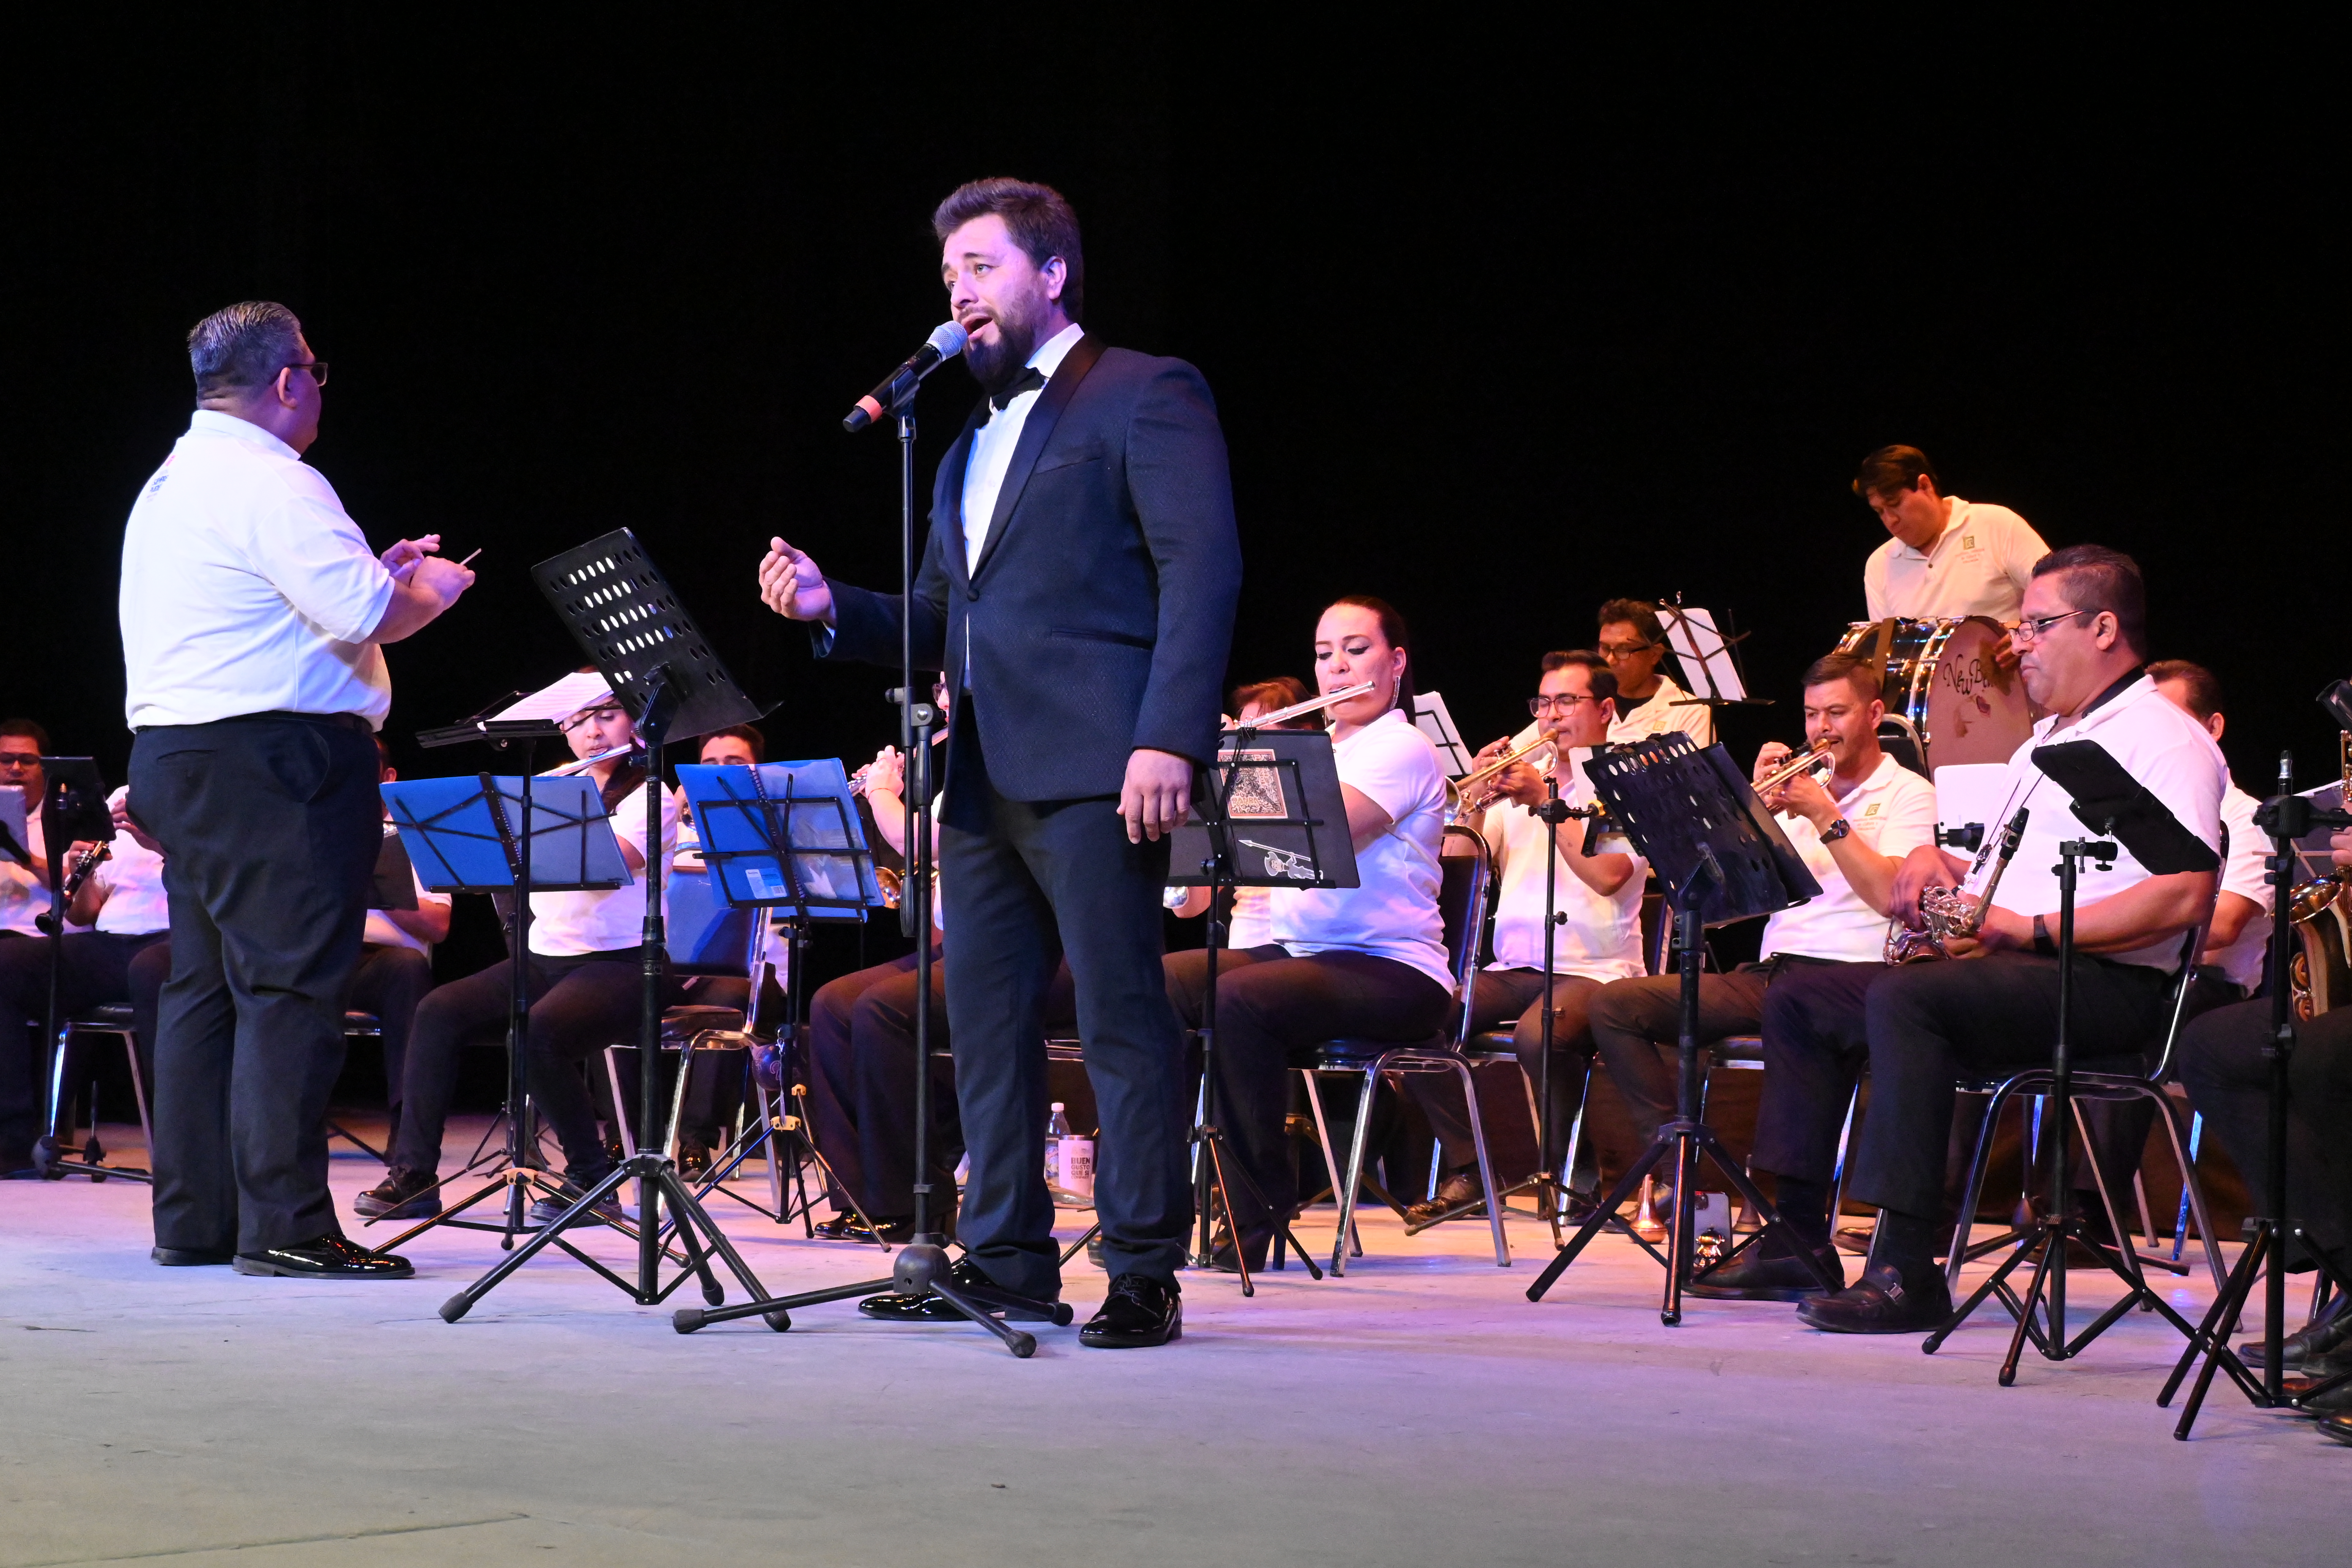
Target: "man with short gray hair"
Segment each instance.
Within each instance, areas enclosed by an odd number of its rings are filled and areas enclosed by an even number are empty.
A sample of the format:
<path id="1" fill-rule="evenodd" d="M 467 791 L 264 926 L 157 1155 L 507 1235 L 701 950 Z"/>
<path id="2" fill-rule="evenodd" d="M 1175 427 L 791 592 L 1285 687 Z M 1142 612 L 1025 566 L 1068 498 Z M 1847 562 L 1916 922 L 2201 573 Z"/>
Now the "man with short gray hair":
<path id="1" fill-rule="evenodd" d="M 377 752 L 372 739 L 391 704 L 382 645 L 407 637 L 448 609 L 475 576 L 437 556 L 439 535 L 401 541 L 377 557 L 326 480 L 299 459 L 317 437 L 327 370 L 284 305 L 259 300 L 231 306 L 200 321 L 187 339 L 199 404 L 189 428 L 135 501 L 126 528 L 119 607 L 125 658 L 132 815 L 165 851 L 173 959 L 154 1040 L 154 1259 L 168 1265 L 232 1262 L 240 1273 L 320 1278 L 405 1277 L 404 1260 L 374 1258 L 342 1237 L 328 1189 L 324 1112 L 343 1054 L 343 996 L 360 952 L 370 881 L 380 844 Z"/>

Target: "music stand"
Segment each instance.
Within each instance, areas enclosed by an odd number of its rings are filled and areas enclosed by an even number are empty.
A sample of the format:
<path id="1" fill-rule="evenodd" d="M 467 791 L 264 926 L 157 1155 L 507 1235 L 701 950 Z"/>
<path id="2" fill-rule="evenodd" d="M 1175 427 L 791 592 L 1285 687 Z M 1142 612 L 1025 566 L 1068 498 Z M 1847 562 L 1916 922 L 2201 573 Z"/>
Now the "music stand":
<path id="1" fill-rule="evenodd" d="M 1723 614 L 1720 628 L 1712 612 L 1697 606 L 1685 607 L 1678 597 L 1672 603 L 1661 602 L 1657 607 L 1666 633 L 1666 641 L 1694 694 L 1672 706 L 1704 705 L 1713 710 L 1734 706 L 1758 707 L 1772 705 L 1772 700 L 1748 695 L 1738 664 L 1738 646 L 1749 634 L 1732 632 L 1729 612 Z"/>
<path id="2" fill-rule="evenodd" d="M 1360 886 L 1330 736 L 1322 731 L 1261 730 L 1243 725 L 1220 737 L 1217 769 L 1194 790 L 1194 808 L 1171 835 L 1170 885 L 1208 887 L 1207 965 L 1199 1028 L 1203 1089 L 1194 1141 L 1202 1152 L 1194 1174 L 1199 1237 L 1193 1266 L 1210 1268 L 1213 1259 L 1213 1222 L 1219 1205 L 1225 1215 L 1244 1296 L 1255 1294 L 1231 1194 L 1234 1178 L 1273 1221 L 1278 1235 L 1318 1281 L 1323 1272 L 1290 1228 L 1290 1215 L 1273 1215 L 1246 1169 L 1227 1166 L 1220 1124 L 1214 1045 L 1224 901 L 1240 886 L 1294 889 L 1353 889 Z M 1335 1189 L 1344 1173 L 1331 1171 Z"/>
<path id="3" fill-rule="evenodd" d="M 790 1008 L 781 1036 L 798 1046 L 801 1034 L 802 973 L 810 925 L 827 922 L 860 923 L 887 902 L 844 766 L 837 758 L 743 766 L 681 765 L 676 772 L 693 810 L 713 887 L 729 907 L 776 911 L 791 931 Z M 869 1230 L 877 1228 L 813 1142 L 805 1115 L 769 1117 L 758 1136 L 740 1142 L 698 1186 L 705 1196 L 763 1142 L 772 1168 L 783 1158 L 777 1134 L 789 1135 L 795 1182 L 805 1164 L 814 1163 L 830 1189 L 842 1194 Z M 805 1185 L 801 1182 L 800 1207 L 807 1233 L 814 1235 Z M 790 1218 L 778 1186 L 776 1222 Z"/>
<path id="4" fill-rule="evenodd" d="M 1930 1354 L 1988 1299 L 1997 1296 L 2017 1322 L 1997 1381 L 2011 1386 L 2027 1341 L 2053 1363 L 2073 1358 L 2135 1306 L 2158 1312 L 2195 1343 L 2196 1331 L 2162 1298 L 2147 1288 L 2127 1240 L 2114 1247 L 2089 1233 L 2074 1212 L 2064 1129 L 2073 1123 L 2073 1067 L 2069 1042 L 2076 899 L 2080 864 L 2088 859 L 2106 868 L 2118 855 L 2117 842 L 2151 876 L 2219 868 L 2219 856 L 2095 741 L 2082 740 L 2039 746 L 2032 753 L 2034 765 L 2069 795 L 2072 811 L 2095 837 L 2060 841 L 2057 1017 L 2044 1125 L 2054 1128 L 2047 1213 L 2025 1233 L 2012 1255 L 1922 1345 Z M 2079 1241 L 2127 1287 L 2124 1296 L 2070 1342 L 2064 1331 L 2068 1241 Z M 2036 1259 L 2031 1284 L 2021 1297 L 2008 1288 L 2008 1278 L 2031 1256 Z M 2047 1314 L 2047 1327 L 2037 1321 L 2037 1310 Z"/>
<path id="5" fill-rule="evenodd" d="M 48 910 L 35 920 L 49 943 L 44 1035 L 50 1056 L 47 1130 L 34 1142 L 33 1164 L 45 1179 L 55 1180 L 68 1174 L 83 1174 L 101 1182 L 110 1175 L 152 1184 L 152 1173 L 135 1169 L 106 1167 L 96 1132 L 98 1111 L 94 1092 L 89 1108 L 91 1132 L 81 1161 L 64 1156 L 59 1148 L 60 1121 L 68 1105 L 64 1085 L 65 1052 L 59 1037 L 59 998 L 67 902 L 67 851 L 74 841 L 110 843 L 116 835 L 105 786 L 91 757 L 41 757 L 45 784 L 40 814 L 47 868 Z"/>
<path id="6" fill-rule="evenodd" d="M 1660 1162 L 1672 1158 L 1675 1190 L 1660 1318 L 1669 1327 L 1680 1322 L 1682 1292 L 1693 1277 L 1695 1186 L 1701 1157 L 1711 1161 L 1764 1225 L 1727 1257 L 1726 1262 L 1774 1231 L 1825 1288 L 1835 1289 L 1807 1244 L 1784 1222 L 1698 1114 L 1698 986 L 1705 928 L 1778 911 L 1820 895 L 1822 889 L 1721 744 L 1700 749 L 1682 731 L 1669 731 L 1596 755 L 1585 764 L 1587 773 L 1607 811 L 1665 884 L 1680 928 L 1679 1070 L 1675 1117 L 1660 1127 L 1653 1143 L 1546 1268 L 1526 1294 L 1538 1301 Z"/>

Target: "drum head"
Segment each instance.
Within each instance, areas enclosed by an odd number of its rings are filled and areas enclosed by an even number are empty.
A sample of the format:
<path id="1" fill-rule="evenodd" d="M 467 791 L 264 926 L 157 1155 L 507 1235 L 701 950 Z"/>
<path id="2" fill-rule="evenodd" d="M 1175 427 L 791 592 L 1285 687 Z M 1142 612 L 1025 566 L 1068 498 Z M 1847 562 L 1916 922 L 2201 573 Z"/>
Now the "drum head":
<path id="1" fill-rule="evenodd" d="M 2030 735 L 2034 719 L 2021 675 L 1995 664 L 1991 650 L 2005 632 L 1999 623 L 1984 616 L 1946 624 L 1946 633 L 1923 655 L 1912 686 L 1910 706 L 1926 744 L 1930 769 L 1955 763 L 2006 763 Z"/>

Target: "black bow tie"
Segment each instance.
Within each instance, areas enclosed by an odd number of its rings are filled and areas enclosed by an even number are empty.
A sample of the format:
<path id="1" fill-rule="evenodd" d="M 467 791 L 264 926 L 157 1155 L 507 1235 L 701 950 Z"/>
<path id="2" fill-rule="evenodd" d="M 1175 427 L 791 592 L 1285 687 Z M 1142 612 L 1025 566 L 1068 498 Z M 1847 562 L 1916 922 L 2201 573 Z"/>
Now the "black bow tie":
<path id="1" fill-rule="evenodd" d="M 1046 378 L 1034 365 L 1025 367 L 1004 386 L 988 395 L 992 416 L 1003 410 L 1016 397 L 1025 392 L 1041 389 L 1045 386 Z"/>

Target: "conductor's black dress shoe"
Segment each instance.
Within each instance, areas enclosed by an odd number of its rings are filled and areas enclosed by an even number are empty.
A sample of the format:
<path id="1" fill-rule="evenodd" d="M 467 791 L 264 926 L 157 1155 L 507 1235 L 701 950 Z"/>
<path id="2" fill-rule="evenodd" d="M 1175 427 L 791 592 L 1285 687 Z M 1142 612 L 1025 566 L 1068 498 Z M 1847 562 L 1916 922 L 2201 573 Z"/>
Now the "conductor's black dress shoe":
<path id="1" fill-rule="evenodd" d="M 151 1251 L 151 1258 L 159 1265 L 169 1267 L 205 1266 L 229 1264 L 235 1255 L 231 1252 L 156 1246 Z"/>
<path id="2" fill-rule="evenodd" d="M 1081 1329 L 1080 1342 L 1093 1348 L 1145 1348 L 1158 1346 L 1181 1337 L 1182 1322 L 1180 1289 L 1175 1282 L 1131 1272 L 1116 1277 L 1101 1310 Z"/>
<path id="3" fill-rule="evenodd" d="M 1883 1263 L 1868 1266 L 1856 1284 L 1836 1293 L 1807 1299 L 1797 1307 L 1800 1320 L 1828 1333 L 1884 1334 L 1932 1331 L 1949 1319 L 1952 1310 L 1948 1290 L 1942 1272 L 1931 1269 L 1917 1280 L 1906 1282 L 1895 1269 Z"/>
<path id="4" fill-rule="evenodd" d="M 412 1278 L 414 1270 L 407 1259 L 395 1256 L 375 1256 L 339 1235 L 325 1235 L 306 1242 L 235 1256 L 232 1266 L 237 1273 L 248 1275 L 341 1279 Z"/>
<path id="5" fill-rule="evenodd" d="M 1785 1249 L 1776 1237 L 1767 1237 L 1733 1261 L 1696 1276 L 1687 1287 L 1687 1293 L 1703 1299 L 1796 1301 L 1825 1296 L 1843 1288 L 1843 1273 L 1838 1248 L 1833 1245 L 1812 1248 L 1813 1258 L 1833 1284 L 1824 1288 L 1799 1257 Z"/>

